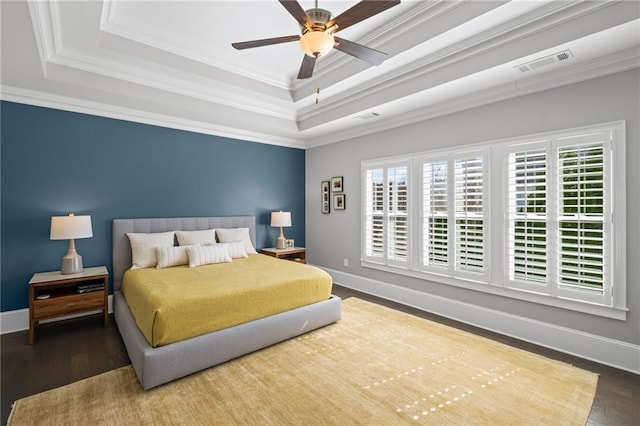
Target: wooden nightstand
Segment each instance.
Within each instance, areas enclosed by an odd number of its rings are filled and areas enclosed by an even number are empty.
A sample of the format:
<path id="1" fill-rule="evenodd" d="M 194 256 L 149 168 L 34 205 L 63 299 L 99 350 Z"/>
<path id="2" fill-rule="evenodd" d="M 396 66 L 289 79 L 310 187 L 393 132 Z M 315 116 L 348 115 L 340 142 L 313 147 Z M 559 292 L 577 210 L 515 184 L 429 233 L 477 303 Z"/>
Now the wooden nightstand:
<path id="1" fill-rule="evenodd" d="M 261 249 L 261 253 L 267 255 L 278 258 L 297 262 L 306 264 L 306 249 L 301 247 L 295 247 L 291 248 L 280 249 L 272 248 L 267 248 Z"/>
<path id="2" fill-rule="evenodd" d="M 80 273 L 64 275 L 59 271 L 40 273 L 35 273 L 29 282 L 29 344 L 33 344 L 35 330 L 41 320 L 57 318 L 64 316 L 97 310 L 101 310 L 104 318 L 104 328 L 108 327 L 108 272 L 105 266 L 86 268 Z"/>

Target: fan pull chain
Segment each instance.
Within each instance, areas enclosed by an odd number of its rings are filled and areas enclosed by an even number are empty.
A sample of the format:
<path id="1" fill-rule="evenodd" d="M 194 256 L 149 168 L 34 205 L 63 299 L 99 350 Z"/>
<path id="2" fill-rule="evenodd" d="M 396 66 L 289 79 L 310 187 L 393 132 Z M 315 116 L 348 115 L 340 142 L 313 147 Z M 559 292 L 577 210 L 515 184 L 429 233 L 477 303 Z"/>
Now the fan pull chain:
<path id="1" fill-rule="evenodd" d="M 319 102 L 319 96 L 320 90 L 319 86 L 316 90 L 316 97 L 315 104 L 317 105 Z"/>

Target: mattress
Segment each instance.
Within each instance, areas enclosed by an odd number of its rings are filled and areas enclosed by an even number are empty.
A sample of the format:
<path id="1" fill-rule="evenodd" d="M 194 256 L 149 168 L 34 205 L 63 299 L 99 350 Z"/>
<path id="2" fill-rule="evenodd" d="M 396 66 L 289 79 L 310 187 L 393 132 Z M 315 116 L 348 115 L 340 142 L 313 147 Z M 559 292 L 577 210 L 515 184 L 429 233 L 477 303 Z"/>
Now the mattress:
<path id="1" fill-rule="evenodd" d="M 162 269 L 148 268 L 127 271 L 123 277 L 122 292 L 140 330 L 151 346 L 155 347 L 169 344 L 328 299 L 331 293 L 332 279 L 327 273 L 315 267 L 255 253 L 247 258 L 235 259 L 229 263 L 221 263 L 190 268 L 186 265 Z"/>

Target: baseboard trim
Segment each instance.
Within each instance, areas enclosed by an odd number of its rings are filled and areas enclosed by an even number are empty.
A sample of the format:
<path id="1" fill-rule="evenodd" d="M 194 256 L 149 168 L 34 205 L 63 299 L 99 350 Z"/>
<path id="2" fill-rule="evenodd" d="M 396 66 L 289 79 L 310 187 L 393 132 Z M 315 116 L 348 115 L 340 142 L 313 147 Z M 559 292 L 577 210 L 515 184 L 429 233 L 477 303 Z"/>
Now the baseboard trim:
<path id="1" fill-rule="evenodd" d="M 29 329 L 29 311 L 28 307 L 23 309 L 13 310 L 0 313 L 0 334 L 5 334 Z M 80 317 L 94 314 L 94 312 L 85 312 L 85 313 L 70 315 L 61 317 L 51 320 L 44 320 L 40 323 L 45 323 Z M 112 295 L 108 295 L 108 312 L 113 313 L 112 304 Z"/>
<path id="2" fill-rule="evenodd" d="M 392 284 L 326 268 L 322 268 L 332 276 L 335 284 L 425 311 L 511 337 L 630 372 L 640 375 L 640 346 L 552 324 L 546 323 L 429 294 L 402 287 Z"/>

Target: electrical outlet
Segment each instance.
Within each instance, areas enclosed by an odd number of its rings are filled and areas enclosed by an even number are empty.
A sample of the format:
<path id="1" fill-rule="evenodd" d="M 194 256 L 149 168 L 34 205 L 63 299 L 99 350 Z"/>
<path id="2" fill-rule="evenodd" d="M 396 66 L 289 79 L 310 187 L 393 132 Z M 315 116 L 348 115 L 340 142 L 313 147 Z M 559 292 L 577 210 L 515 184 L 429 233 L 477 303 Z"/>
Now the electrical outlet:
<path id="1" fill-rule="evenodd" d="M 344 258 L 343 263 L 344 263 L 344 267 L 348 267 L 349 266 L 349 262 L 348 258 Z"/>

